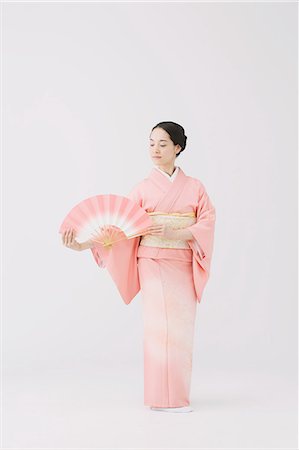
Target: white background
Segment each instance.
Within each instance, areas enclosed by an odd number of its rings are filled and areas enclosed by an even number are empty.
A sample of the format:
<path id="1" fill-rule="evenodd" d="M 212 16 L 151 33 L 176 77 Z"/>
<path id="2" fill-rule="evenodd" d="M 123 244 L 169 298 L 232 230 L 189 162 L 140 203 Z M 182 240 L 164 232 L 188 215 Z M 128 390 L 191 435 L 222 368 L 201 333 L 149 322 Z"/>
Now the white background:
<path id="1" fill-rule="evenodd" d="M 26 448 L 242 448 L 297 447 L 297 318 L 296 277 L 297 211 L 296 207 L 297 155 L 297 3 L 87 3 L 16 3 L 2 3 L 2 125 L 3 207 L 2 384 L 2 447 Z M 143 405 L 143 367 L 141 293 L 128 306 L 124 304 L 108 273 L 95 264 L 90 249 L 80 253 L 64 247 L 57 228 L 74 204 L 94 194 L 113 193 L 124 195 L 153 169 L 148 150 L 151 127 L 166 119 L 182 124 L 188 137 L 186 150 L 175 161 L 187 175 L 201 179 L 216 209 L 217 219 L 210 279 L 197 310 L 191 393 L 192 414 L 171 414 L 151 411 Z"/>

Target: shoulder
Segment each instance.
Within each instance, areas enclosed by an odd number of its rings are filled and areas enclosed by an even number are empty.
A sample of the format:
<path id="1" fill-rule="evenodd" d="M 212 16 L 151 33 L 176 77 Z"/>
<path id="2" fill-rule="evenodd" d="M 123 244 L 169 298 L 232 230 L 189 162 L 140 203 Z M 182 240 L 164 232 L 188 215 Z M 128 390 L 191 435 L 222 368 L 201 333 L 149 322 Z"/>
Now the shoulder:
<path id="1" fill-rule="evenodd" d="M 202 193 L 206 191 L 206 188 L 204 183 L 198 178 L 193 177 L 191 176 L 187 176 L 188 180 L 188 181 L 193 188 L 197 190 L 198 190 L 199 193 Z"/>
<path id="2" fill-rule="evenodd" d="M 206 186 L 206 183 L 205 183 L 201 180 L 199 178 L 188 176 L 188 177 L 192 191 L 197 193 L 199 204 L 208 205 L 209 205 L 209 207 L 214 209 L 214 205 L 211 199 L 210 194 L 208 194 Z"/>
<path id="3" fill-rule="evenodd" d="M 132 186 L 129 192 L 126 196 L 137 203 L 138 203 L 141 207 L 143 203 L 144 195 L 145 179 L 144 179 Z"/>
<path id="4" fill-rule="evenodd" d="M 141 190 L 143 189 L 145 185 L 147 180 L 146 179 L 146 178 L 134 184 L 131 188 L 130 192 L 138 192 L 136 191 Z"/>

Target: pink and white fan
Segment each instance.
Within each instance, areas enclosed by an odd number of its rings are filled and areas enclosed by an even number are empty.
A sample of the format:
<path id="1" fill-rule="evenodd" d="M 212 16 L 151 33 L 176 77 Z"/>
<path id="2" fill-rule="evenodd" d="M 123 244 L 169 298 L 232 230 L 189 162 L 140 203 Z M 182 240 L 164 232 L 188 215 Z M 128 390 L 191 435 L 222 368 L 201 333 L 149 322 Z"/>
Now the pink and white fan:
<path id="1" fill-rule="evenodd" d="M 68 229 L 73 228 L 76 233 L 76 240 L 80 243 L 90 240 L 97 242 L 110 249 L 116 242 L 136 237 L 141 235 L 152 224 L 152 220 L 145 210 L 132 200 L 123 196 L 112 194 L 104 194 L 90 197 L 82 201 L 72 208 L 63 221 L 59 229 L 59 233 L 63 233 Z"/>

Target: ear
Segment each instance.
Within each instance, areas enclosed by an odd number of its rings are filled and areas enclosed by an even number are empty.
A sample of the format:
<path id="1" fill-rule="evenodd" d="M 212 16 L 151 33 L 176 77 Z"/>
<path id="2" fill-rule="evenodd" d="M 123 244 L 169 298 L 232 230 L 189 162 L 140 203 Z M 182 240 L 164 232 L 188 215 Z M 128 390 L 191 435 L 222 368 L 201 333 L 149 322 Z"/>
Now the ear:
<path id="1" fill-rule="evenodd" d="M 176 146 L 178 150 L 177 149 L 176 154 L 180 153 L 181 149 L 181 146 L 178 144 L 176 144 Z"/>

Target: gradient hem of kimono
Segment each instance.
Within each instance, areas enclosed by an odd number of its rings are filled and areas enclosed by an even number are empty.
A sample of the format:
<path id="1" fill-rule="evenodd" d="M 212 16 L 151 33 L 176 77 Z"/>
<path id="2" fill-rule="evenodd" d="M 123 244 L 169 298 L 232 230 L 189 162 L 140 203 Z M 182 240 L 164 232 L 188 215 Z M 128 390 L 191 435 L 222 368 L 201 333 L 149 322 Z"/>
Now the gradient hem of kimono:
<path id="1" fill-rule="evenodd" d="M 185 256 L 173 258 L 172 250 L 167 249 L 169 257 L 160 258 L 138 257 L 138 266 L 141 289 L 143 320 L 144 389 L 144 405 L 159 407 L 174 407 L 189 406 L 191 385 L 193 344 L 196 312 L 196 294 L 192 278 L 192 254 L 186 252 Z"/>

